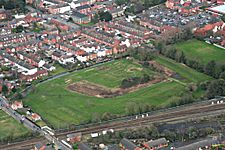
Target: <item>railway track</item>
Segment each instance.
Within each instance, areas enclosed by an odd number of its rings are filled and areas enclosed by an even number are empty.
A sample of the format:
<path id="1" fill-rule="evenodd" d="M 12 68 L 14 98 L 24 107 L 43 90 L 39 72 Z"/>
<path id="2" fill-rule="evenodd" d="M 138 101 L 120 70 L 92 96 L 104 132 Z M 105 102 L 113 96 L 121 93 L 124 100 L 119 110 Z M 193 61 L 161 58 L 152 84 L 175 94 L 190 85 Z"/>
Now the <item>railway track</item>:
<path id="1" fill-rule="evenodd" d="M 209 105 L 208 103 L 207 105 L 201 106 L 196 106 L 189 108 L 184 108 L 180 110 L 174 110 L 166 112 L 162 112 L 158 114 L 154 114 L 147 117 L 134 119 L 130 120 L 127 120 L 123 122 L 118 122 L 104 125 L 100 125 L 95 127 L 86 128 L 78 130 L 71 131 L 60 133 L 56 135 L 58 138 L 62 138 L 66 136 L 68 134 L 81 132 L 83 135 L 93 133 L 99 132 L 110 129 L 118 130 L 120 129 L 138 126 L 143 125 L 147 123 L 151 123 L 158 122 L 167 121 L 172 119 L 173 120 L 177 120 L 186 118 L 190 117 L 189 118 L 195 117 L 193 116 L 197 114 L 202 114 L 203 117 L 205 112 L 207 117 L 211 111 L 212 112 L 223 110 L 225 111 L 225 104 Z"/>
<path id="2" fill-rule="evenodd" d="M 65 139 L 67 134 L 77 133 L 81 132 L 84 135 L 102 132 L 102 131 L 112 129 L 117 130 L 121 130 L 125 128 L 130 128 L 157 122 L 179 121 L 186 119 L 191 119 L 196 117 L 196 115 L 203 117 L 208 116 L 208 115 L 213 113 L 214 112 L 217 114 L 225 113 L 225 103 L 212 105 L 208 103 L 200 103 L 193 106 L 181 107 L 180 107 L 173 109 L 169 109 L 168 111 L 164 111 L 150 114 L 146 117 L 132 118 L 134 119 L 120 121 L 91 127 L 79 129 L 73 131 L 69 131 L 56 134 L 56 138 L 57 137 L 61 139 Z M 36 138 L 29 141 L 25 141 L 11 144 L 10 145 L 6 145 L 0 146 L 0 150 L 24 150 L 32 146 L 37 143 L 45 140 L 40 138 Z"/>
<path id="3" fill-rule="evenodd" d="M 46 143 L 47 141 L 46 142 L 45 138 L 41 137 L 39 138 L 33 138 L 30 140 L 29 140 L 18 142 L 13 143 L 5 145 L 0 145 L 0 150 L 31 150 L 29 149 L 34 148 L 34 145 L 40 142 L 42 142 Z"/>

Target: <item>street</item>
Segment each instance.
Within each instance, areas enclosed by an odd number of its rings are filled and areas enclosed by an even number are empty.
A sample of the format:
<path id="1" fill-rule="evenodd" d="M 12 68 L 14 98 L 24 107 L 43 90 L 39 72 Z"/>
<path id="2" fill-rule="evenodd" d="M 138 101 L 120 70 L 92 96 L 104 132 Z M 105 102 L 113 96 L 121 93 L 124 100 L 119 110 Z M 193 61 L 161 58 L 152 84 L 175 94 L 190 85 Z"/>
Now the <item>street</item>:
<path id="1" fill-rule="evenodd" d="M 21 115 L 10 107 L 9 103 L 7 101 L 4 97 L 0 96 L 0 108 L 5 112 L 16 120 L 21 123 L 26 127 L 30 129 L 34 132 L 36 132 L 43 136 L 50 142 L 54 142 L 56 146 L 62 150 L 70 150 L 70 148 L 69 148 L 62 143 L 61 141 L 57 141 L 57 138 L 44 131 L 45 130 L 41 129 L 35 124 L 22 115 Z"/>

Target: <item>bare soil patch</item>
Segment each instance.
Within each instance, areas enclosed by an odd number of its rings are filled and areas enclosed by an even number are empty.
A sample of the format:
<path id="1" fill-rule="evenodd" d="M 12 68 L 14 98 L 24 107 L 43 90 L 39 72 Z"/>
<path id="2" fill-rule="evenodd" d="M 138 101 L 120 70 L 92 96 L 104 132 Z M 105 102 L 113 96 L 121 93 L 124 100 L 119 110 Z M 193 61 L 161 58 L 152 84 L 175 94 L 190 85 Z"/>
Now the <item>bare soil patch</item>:
<path id="1" fill-rule="evenodd" d="M 143 84 L 141 84 L 128 88 L 123 89 L 121 88 L 107 88 L 107 87 L 96 84 L 86 81 L 82 81 L 74 83 L 68 86 L 67 88 L 71 91 L 83 94 L 85 95 L 98 97 L 103 98 L 110 98 L 119 96 L 123 95 L 127 93 L 133 92 L 145 87 L 147 87 L 153 84 L 155 84 L 161 82 L 165 80 L 165 78 L 159 77 L 160 78 L 155 78 L 155 79 Z"/>

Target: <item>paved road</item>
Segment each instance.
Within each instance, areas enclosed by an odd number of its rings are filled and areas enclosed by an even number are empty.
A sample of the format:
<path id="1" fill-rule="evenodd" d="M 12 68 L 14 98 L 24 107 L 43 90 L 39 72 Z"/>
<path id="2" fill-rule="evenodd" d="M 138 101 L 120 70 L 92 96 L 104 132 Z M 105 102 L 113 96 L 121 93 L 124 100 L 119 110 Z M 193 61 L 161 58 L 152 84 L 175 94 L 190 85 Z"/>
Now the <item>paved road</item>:
<path id="1" fill-rule="evenodd" d="M 34 132 L 38 132 L 41 135 L 45 137 L 48 141 L 52 142 L 54 141 L 55 143 L 60 149 L 65 150 L 70 150 L 70 148 L 66 147 L 61 141 L 57 141 L 56 137 L 52 136 L 48 133 L 41 129 L 35 124 L 22 115 L 21 115 L 11 108 L 8 102 L 8 100 L 1 96 L 0 97 L 0 108 L 16 120 L 21 123 L 25 126 L 30 129 Z"/>
<path id="2" fill-rule="evenodd" d="M 25 117 L 21 115 L 11 108 L 7 100 L 1 96 L 0 97 L 0 105 L 1 109 L 11 116 L 16 120 L 22 123 L 27 127 L 31 129 L 32 131 L 36 132 L 40 132 L 40 128 L 33 123 Z"/>

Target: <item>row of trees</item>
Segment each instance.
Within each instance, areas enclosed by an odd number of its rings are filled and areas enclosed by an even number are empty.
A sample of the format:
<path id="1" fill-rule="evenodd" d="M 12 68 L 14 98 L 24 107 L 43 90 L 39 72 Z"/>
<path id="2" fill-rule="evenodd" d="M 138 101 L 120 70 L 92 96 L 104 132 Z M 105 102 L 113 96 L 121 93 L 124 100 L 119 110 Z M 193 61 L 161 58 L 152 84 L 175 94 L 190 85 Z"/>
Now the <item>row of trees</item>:
<path id="1" fill-rule="evenodd" d="M 185 56 L 185 54 L 181 51 L 176 49 L 176 48 L 172 46 L 168 47 L 169 46 L 165 47 L 159 52 L 165 56 L 170 58 L 176 61 L 176 62 L 183 63 L 192 68 L 198 71 L 206 74 L 215 78 L 220 78 L 225 79 L 225 65 L 217 63 L 213 60 L 209 62 L 205 65 L 201 63 L 197 60 L 191 59 Z"/>
<path id="2" fill-rule="evenodd" d="M 160 53 L 167 57 L 172 59 L 176 61 L 176 62 L 183 63 L 192 68 L 198 71 L 208 75 L 211 76 L 217 80 L 215 80 L 211 81 L 200 84 L 200 88 L 201 86 L 202 90 L 206 90 L 205 98 L 213 98 L 216 96 L 225 96 L 225 64 L 216 63 L 214 60 L 210 61 L 206 64 L 205 65 L 201 63 L 197 60 L 192 59 L 185 56 L 185 54 L 181 51 L 172 46 L 163 46 L 163 47 L 160 51 Z"/>
<path id="3" fill-rule="evenodd" d="M 199 86 L 201 89 L 206 91 L 205 96 L 208 98 L 213 98 L 217 96 L 225 96 L 225 80 L 223 79 L 218 79 L 211 81 L 207 81 L 200 84 Z"/>
<path id="4" fill-rule="evenodd" d="M 182 92 L 180 97 L 179 95 L 175 97 L 174 98 L 167 106 L 159 106 L 151 105 L 147 103 L 140 103 L 130 102 L 126 104 L 125 109 L 126 115 L 133 115 L 140 114 L 157 110 L 162 108 L 169 107 L 173 107 L 177 106 L 194 102 L 194 97 L 191 92 L 190 92 L 186 94 L 182 94 Z M 121 117 L 121 115 L 113 114 L 107 112 L 103 114 L 102 115 L 98 113 L 93 113 L 91 119 L 87 122 L 83 122 L 86 123 L 95 123 L 103 121 L 105 121 L 113 119 L 120 117 Z"/>
<path id="5" fill-rule="evenodd" d="M 193 22 L 190 22 L 181 29 L 176 28 L 172 28 L 166 32 L 162 34 L 161 38 L 154 42 L 155 45 L 158 50 L 162 50 L 165 46 L 166 45 L 173 44 L 178 42 L 187 40 L 193 38 L 193 34 L 192 31 L 196 26 L 197 25 Z"/>
<path id="6" fill-rule="evenodd" d="M 152 51 L 144 49 L 140 47 L 135 47 L 137 48 L 130 48 L 128 51 L 129 55 L 134 58 L 140 61 L 150 61 L 154 59 L 155 57 L 155 53 L 152 52 Z"/>
<path id="7" fill-rule="evenodd" d="M 122 138 L 133 139 L 145 139 L 149 140 L 153 139 L 157 139 L 161 137 L 164 137 L 171 142 L 182 141 L 187 141 L 194 140 L 200 138 L 204 138 L 208 136 L 209 135 L 216 133 L 215 129 L 211 127 L 199 128 L 192 126 L 187 127 L 185 126 L 176 128 L 176 123 L 173 128 L 163 130 L 163 124 L 160 130 L 160 126 L 158 126 L 151 124 L 150 126 L 132 129 L 127 129 L 120 131 L 103 135 L 99 137 L 94 139 L 90 139 L 89 143 L 90 142 L 92 142 L 96 144 L 105 143 L 119 143 L 119 142 Z"/>

